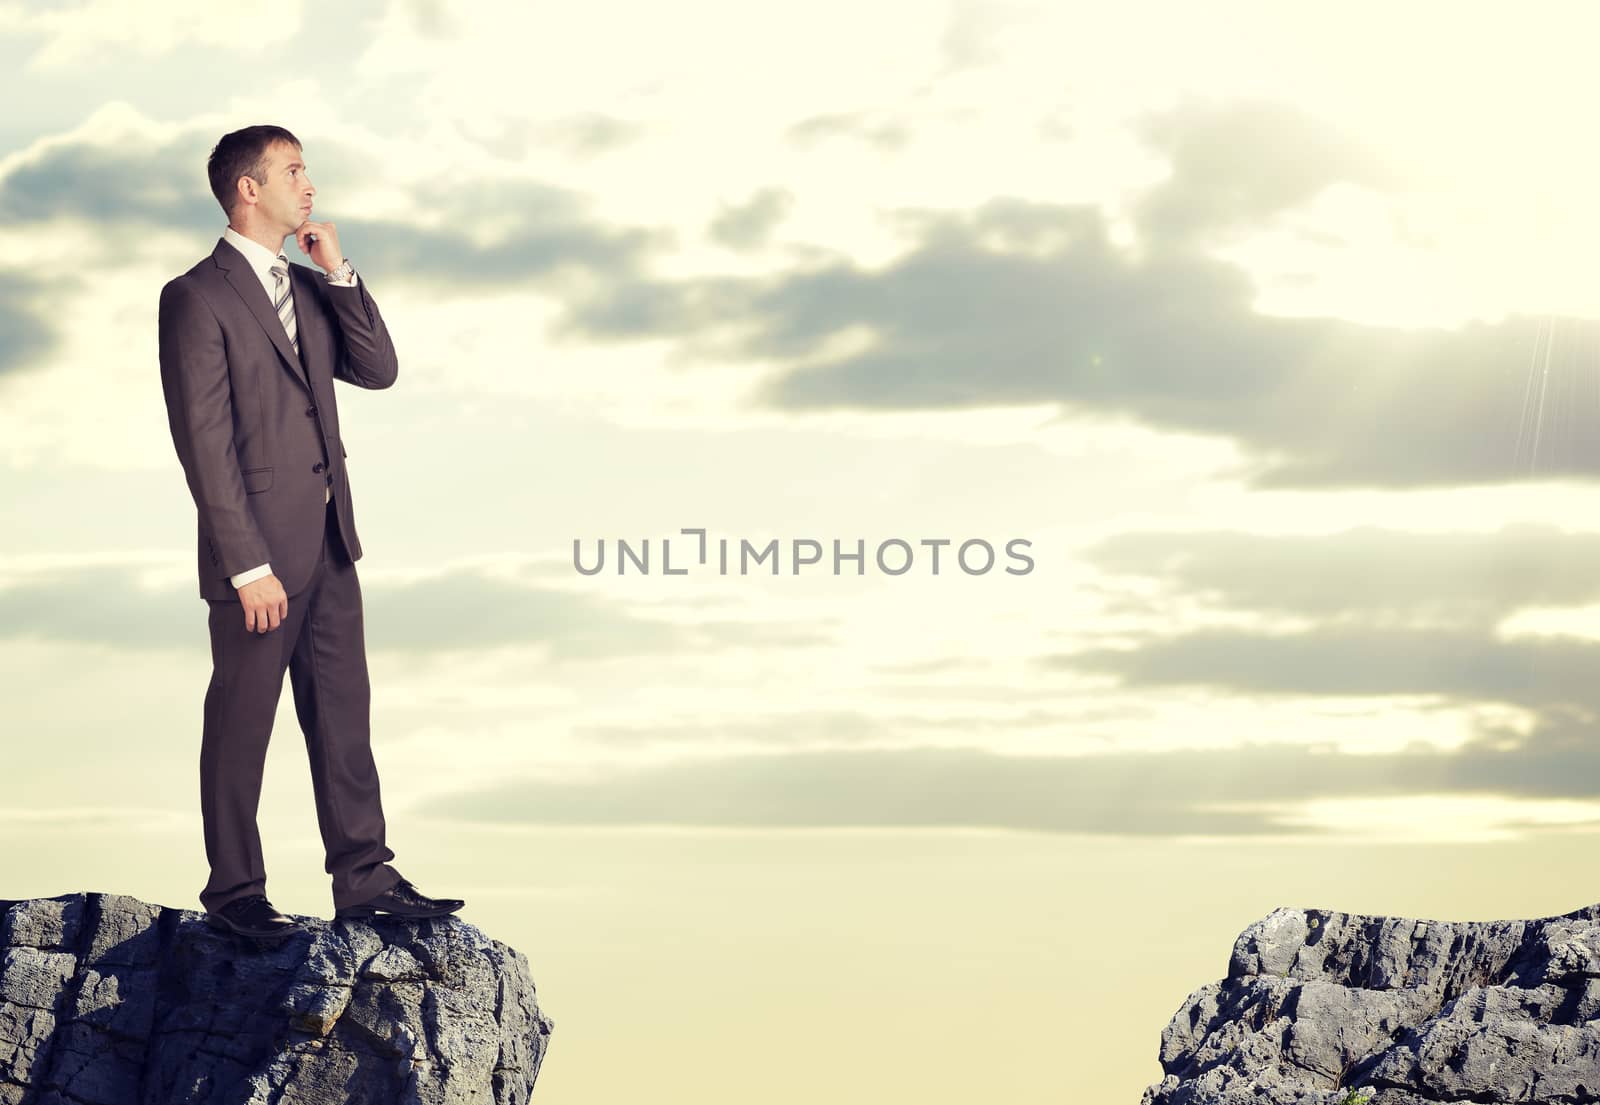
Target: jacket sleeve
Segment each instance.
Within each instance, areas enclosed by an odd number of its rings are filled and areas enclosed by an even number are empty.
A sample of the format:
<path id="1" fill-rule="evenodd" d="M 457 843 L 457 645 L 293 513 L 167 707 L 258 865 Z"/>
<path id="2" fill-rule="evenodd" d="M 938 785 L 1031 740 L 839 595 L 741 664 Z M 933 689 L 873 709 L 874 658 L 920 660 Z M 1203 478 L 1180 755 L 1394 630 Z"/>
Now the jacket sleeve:
<path id="1" fill-rule="evenodd" d="M 197 510 L 202 530 L 210 537 L 217 576 L 228 577 L 270 560 L 269 550 L 248 504 L 234 441 L 231 386 L 220 324 L 203 297 L 179 278 L 168 282 L 161 290 L 159 305 L 159 355 L 162 384 L 172 438 Z"/>
<path id="2" fill-rule="evenodd" d="M 334 315 L 337 346 L 334 375 L 338 379 L 368 389 L 387 388 L 395 383 L 398 371 L 397 356 L 387 328 L 364 280 L 359 279 L 351 286 L 329 284 L 320 274 L 316 279 Z"/>

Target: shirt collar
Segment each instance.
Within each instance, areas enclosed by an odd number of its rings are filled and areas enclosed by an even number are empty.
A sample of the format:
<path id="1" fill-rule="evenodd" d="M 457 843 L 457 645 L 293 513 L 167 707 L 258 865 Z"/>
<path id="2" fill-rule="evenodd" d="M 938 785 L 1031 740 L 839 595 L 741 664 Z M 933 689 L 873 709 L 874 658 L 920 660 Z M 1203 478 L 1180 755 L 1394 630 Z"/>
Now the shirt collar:
<path id="1" fill-rule="evenodd" d="M 269 287 L 274 281 L 270 269 L 280 256 L 259 243 L 236 232 L 230 225 L 225 227 L 223 234 L 224 239 L 237 248 L 243 255 L 264 285 Z"/>

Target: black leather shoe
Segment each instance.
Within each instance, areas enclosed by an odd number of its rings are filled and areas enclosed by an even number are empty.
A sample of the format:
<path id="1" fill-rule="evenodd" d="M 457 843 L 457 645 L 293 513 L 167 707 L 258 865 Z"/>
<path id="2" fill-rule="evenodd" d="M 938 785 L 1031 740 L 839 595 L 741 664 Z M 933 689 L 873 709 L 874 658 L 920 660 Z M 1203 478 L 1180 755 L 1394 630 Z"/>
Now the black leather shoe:
<path id="1" fill-rule="evenodd" d="M 423 895 L 407 880 L 402 878 L 395 886 L 361 903 L 336 909 L 336 918 L 351 919 L 370 918 L 380 911 L 388 914 L 412 918 L 426 918 L 446 915 L 461 909 L 465 903 L 460 899 L 435 899 Z"/>
<path id="2" fill-rule="evenodd" d="M 207 912 L 206 921 L 214 928 L 253 938 L 273 940 L 281 939 L 302 928 L 300 922 L 276 910 L 263 894 L 241 896 L 228 902 L 217 910 Z"/>

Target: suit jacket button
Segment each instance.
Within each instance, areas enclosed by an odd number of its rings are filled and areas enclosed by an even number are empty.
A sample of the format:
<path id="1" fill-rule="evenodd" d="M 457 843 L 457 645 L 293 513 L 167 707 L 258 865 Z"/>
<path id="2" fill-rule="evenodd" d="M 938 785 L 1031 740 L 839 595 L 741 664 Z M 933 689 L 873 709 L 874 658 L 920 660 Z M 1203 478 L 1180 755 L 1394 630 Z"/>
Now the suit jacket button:
<path id="1" fill-rule="evenodd" d="M 314 405 L 307 408 L 306 412 L 305 412 L 307 416 L 315 416 L 317 413 L 317 409 Z"/>
<path id="2" fill-rule="evenodd" d="M 321 473 L 324 469 L 325 465 L 318 461 L 313 467 L 312 471 L 315 473 Z"/>

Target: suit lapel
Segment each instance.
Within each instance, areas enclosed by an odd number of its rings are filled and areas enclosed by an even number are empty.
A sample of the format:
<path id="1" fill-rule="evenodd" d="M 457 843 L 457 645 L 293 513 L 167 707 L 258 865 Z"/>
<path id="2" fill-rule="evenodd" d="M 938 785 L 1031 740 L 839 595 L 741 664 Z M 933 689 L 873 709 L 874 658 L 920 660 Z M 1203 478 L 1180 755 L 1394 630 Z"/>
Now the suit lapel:
<path id="1" fill-rule="evenodd" d="M 309 385 L 310 370 L 310 354 L 321 347 L 319 343 L 325 323 L 314 290 L 307 286 L 309 281 L 317 277 L 302 270 L 300 266 L 290 264 L 289 269 L 290 282 L 295 301 L 297 334 L 302 355 L 303 366 Z"/>
<path id="2" fill-rule="evenodd" d="M 285 367 L 309 392 L 309 383 L 306 373 L 262 284 L 243 256 L 224 238 L 219 240 L 212 256 L 215 263 L 273 343 Z M 297 296 L 296 328 L 305 326 L 298 308 L 305 300 L 305 296 Z M 290 265 L 292 295 L 294 266 Z"/>

